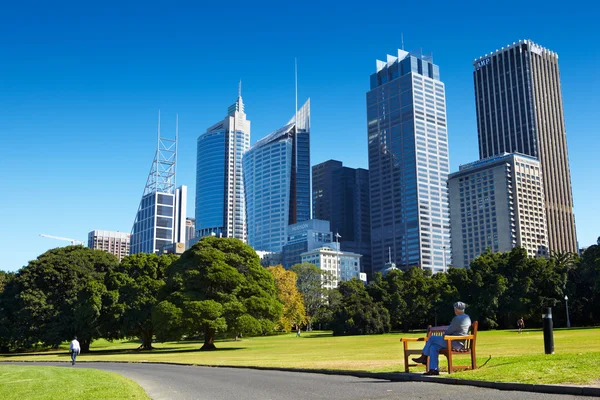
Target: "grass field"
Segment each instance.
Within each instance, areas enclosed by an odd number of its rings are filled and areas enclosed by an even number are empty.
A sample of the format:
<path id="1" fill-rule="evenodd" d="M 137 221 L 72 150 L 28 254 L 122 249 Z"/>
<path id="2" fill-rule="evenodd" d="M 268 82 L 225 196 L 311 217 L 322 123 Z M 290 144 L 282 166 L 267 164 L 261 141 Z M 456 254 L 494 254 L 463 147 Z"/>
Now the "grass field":
<path id="1" fill-rule="evenodd" d="M 42 367 L 15 365 L 0 365 L 0 399 L 9 400 L 37 399 L 50 400 L 74 399 L 87 400 L 137 399 L 142 400 L 149 399 L 142 388 L 132 381 L 114 373 L 82 368 Z"/>
<path id="2" fill-rule="evenodd" d="M 274 367 L 337 370 L 354 370 L 376 372 L 400 372 L 404 370 L 402 360 L 402 348 L 399 339 L 403 336 L 422 336 L 422 334 L 398 334 L 334 337 L 328 332 L 303 333 L 299 339 L 293 334 L 265 337 L 248 338 L 238 341 L 221 341 L 216 343 L 218 351 L 200 352 L 201 342 L 171 342 L 154 344 L 157 350 L 140 352 L 135 350 L 139 343 L 122 341 L 110 342 L 99 340 L 92 344 L 92 352 L 79 356 L 78 361 L 167 362 L 206 365 L 218 365 Z M 554 330 L 555 355 L 544 355 L 543 334 L 542 330 L 527 330 L 522 334 L 512 331 L 485 331 L 479 333 L 477 346 L 479 370 L 454 373 L 452 378 L 529 383 L 600 385 L 600 328 L 586 329 Z M 4 355 L 0 355 L 0 361 L 68 361 L 68 356 L 66 350 Z M 457 364 L 468 364 L 468 356 L 457 357 Z M 443 370 L 447 364 L 443 356 L 439 364 Z M 423 371 L 423 367 L 411 369 L 416 372 Z"/>

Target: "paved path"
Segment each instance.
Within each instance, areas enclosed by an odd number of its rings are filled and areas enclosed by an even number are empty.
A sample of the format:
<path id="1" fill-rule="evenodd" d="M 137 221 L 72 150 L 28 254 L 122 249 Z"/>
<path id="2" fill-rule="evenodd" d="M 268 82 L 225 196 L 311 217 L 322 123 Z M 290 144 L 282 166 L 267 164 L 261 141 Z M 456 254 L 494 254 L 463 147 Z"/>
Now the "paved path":
<path id="1" fill-rule="evenodd" d="M 231 368 L 216 368 L 158 364 L 82 362 L 73 367 L 68 363 L 45 363 L 26 363 L 26 365 L 59 366 L 71 368 L 94 368 L 118 373 L 139 383 L 154 400 L 178 400 L 182 399 L 215 400 L 269 400 L 292 399 L 296 400 L 317 399 L 340 400 L 393 399 L 434 399 L 485 400 L 508 399 L 520 400 L 527 399 L 551 399 L 556 400 L 579 399 L 591 399 L 586 397 L 505 391 L 447 384 L 416 382 L 392 382 L 384 380 L 320 374 Z"/>

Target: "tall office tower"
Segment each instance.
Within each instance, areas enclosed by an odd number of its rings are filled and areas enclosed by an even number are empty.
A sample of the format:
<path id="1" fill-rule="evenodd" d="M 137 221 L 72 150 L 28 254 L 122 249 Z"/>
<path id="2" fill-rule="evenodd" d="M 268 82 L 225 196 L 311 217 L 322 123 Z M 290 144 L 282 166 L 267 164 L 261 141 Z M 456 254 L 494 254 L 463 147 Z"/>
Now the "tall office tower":
<path id="1" fill-rule="evenodd" d="M 95 230 L 88 233 L 88 247 L 95 250 L 101 250 L 113 254 L 119 258 L 119 262 L 123 257 L 128 256 L 130 252 L 130 234 L 119 232 L 100 230 Z"/>
<path id="2" fill-rule="evenodd" d="M 288 226 L 292 224 L 310 219 L 310 101 L 309 99 L 286 125 L 256 142 L 244 156 L 243 163 L 248 231 L 248 244 L 256 250 L 272 252 L 280 252 L 286 243 Z"/>
<path id="3" fill-rule="evenodd" d="M 444 259 L 450 256 L 450 226 L 447 190 L 446 186 L 449 167 L 444 83 L 440 81 L 439 68 L 429 58 L 398 50 L 398 57 L 387 55 L 387 62 L 377 60 L 377 70 L 371 77 L 371 89 L 367 94 L 367 112 L 370 190 L 372 261 L 373 272 L 383 269 L 391 252 L 391 262 L 404 269 L 416 266 L 436 272 L 445 270 Z"/>
<path id="4" fill-rule="evenodd" d="M 370 252 L 371 254 L 369 188 L 369 170 L 344 167 L 340 161 L 330 160 L 312 167 L 312 194 L 313 218 L 330 221 L 332 232 L 339 234 L 340 247 L 342 251 L 362 254 L 361 265 L 365 272 L 371 273 Z"/>
<path id="5" fill-rule="evenodd" d="M 186 232 L 185 239 L 186 243 L 192 239 L 196 238 L 195 218 L 186 218 Z"/>
<path id="6" fill-rule="evenodd" d="M 237 238 L 245 242 L 247 241 L 246 212 L 242 166 L 242 156 L 250 147 L 250 122 L 246 117 L 240 90 L 236 103 L 228 108 L 228 114 L 223 120 L 207 129 L 208 130 L 197 139 L 196 189 L 196 229 L 200 237 L 212 234 L 224 237 Z"/>
<path id="7" fill-rule="evenodd" d="M 506 152 L 527 154 L 540 160 L 544 179 L 545 204 L 548 227 L 548 242 L 550 251 L 562 251 L 577 252 L 577 243 L 570 175 L 557 54 L 528 40 L 523 40 L 474 60 L 474 79 L 479 141 L 480 158 L 485 158 Z"/>
<path id="8" fill-rule="evenodd" d="M 187 196 L 187 186 L 176 187 L 176 171 L 178 124 L 176 126 L 176 132 L 175 139 L 170 139 L 160 136 L 160 116 L 159 114 L 158 133 L 158 146 L 133 226 L 131 236 L 131 254 L 144 253 L 156 253 L 176 243 L 185 243 Z"/>
<path id="9" fill-rule="evenodd" d="M 529 256 L 546 255 L 548 246 L 546 218 L 544 201 L 543 178 L 539 161 L 534 157 L 517 154 L 505 154 L 488 158 L 460 166 L 459 171 L 449 175 L 448 181 L 450 204 L 453 262 L 454 267 L 468 267 L 471 261 L 488 248 L 495 252 L 507 252 L 517 245 L 525 248 Z"/>

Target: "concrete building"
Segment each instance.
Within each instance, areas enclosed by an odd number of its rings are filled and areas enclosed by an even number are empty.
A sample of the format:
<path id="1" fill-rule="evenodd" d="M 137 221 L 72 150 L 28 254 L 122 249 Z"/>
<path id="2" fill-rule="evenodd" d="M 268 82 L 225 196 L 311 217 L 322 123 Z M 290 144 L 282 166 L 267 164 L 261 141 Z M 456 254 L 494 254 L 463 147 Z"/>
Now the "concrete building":
<path id="1" fill-rule="evenodd" d="M 428 57 L 415 55 L 399 49 L 396 56 L 387 55 L 387 61 L 377 61 L 375 73 L 371 75 L 371 90 L 366 94 L 368 137 L 370 202 L 371 214 L 371 254 L 373 270 L 379 271 L 383 269 L 391 249 L 391 261 L 402 269 L 415 266 L 437 272 L 444 270 L 444 257 L 450 247 L 450 228 L 447 186 L 447 176 L 449 172 L 448 139 L 444 83 L 440 80 L 439 67 Z"/>
<path id="2" fill-rule="evenodd" d="M 197 236 L 196 233 L 195 222 L 195 218 L 186 218 L 186 230 L 185 241 L 186 243 L 193 239 Z"/>
<path id="3" fill-rule="evenodd" d="M 517 246 L 525 248 L 529 256 L 547 255 L 548 241 L 544 198 L 543 179 L 540 163 L 536 158 L 518 154 L 505 154 L 477 161 L 466 165 L 461 165 L 458 172 L 450 174 L 448 181 L 450 200 L 451 224 L 453 259 L 452 265 L 456 267 L 468 267 L 471 261 L 488 248 L 495 252 L 506 252 Z"/>
<path id="4" fill-rule="evenodd" d="M 227 116 L 221 121 L 208 128 L 206 132 L 199 136 L 197 142 L 195 219 L 197 232 L 199 237 L 207 236 L 213 233 L 221 237 L 227 237 L 238 238 L 246 243 L 247 237 L 245 194 L 242 166 L 242 156 L 250 147 L 250 121 L 246 119 L 243 102 L 240 91 L 236 102 L 228 108 Z"/>
<path id="5" fill-rule="evenodd" d="M 485 158 L 505 153 L 521 153 L 540 159 L 544 180 L 545 206 L 548 227 L 548 243 L 550 251 L 569 252 L 578 252 L 573 205 L 570 173 L 558 62 L 557 54 L 528 40 L 522 40 L 473 61 L 480 158 Z"/>
<path id="6" fill-rule="evenodd" d="M 326 246 L 332 246 L 334 237 L 330 229 L 330 225 L 329 221 L 325 221 L 314 219 L 293 224 L 288 226 L 288 231 L 287 242 L 282 248 L 282 264 L 285 269 L 290 269 L 293 265 L 301 262 L 301 254 L 319 247 Z"/>
<path id="7" fill-rule="evenodd" d="M 364 272 L 371 274 L 371 251 L 369 189 L 369 177 L 368 170 L 359 168 L 355 169 L 343 166 L 342 161 L 330 160 L 312 167 L 312 194 L 313 218 L 323 220 L 330 221 L 331 231 L 339 235 L 338 240 L 343 251 L 361 254 L 361 266 Z"/>
<path id="8" fill-rule="evenodd" d="M 287 241 L 287 230 L 289 225 L 310 219 L 310 99 L 286 125 L 255 143 L 243 158 L 243 165 L 245 188 L 248 232 L 248 244 L 258 251 L 280 252 Z"/>
<path id="9" fill-rule="evenodd" d="M 101 250 L 113 254 L 119 258 L 119 261 L 130 254 L 130 234 L 121 232 L 108 231 L 102 230 L 94 230 L 88 233 L 88 247 L 95 250 Z"/>
<path id="10" fill-rule="evenodd" d="M 346 281 L 356 277 L 366 283 L 366 274 L 361 272 L 360 261 L 361 255 L 348 252 L 343 252 L 334 246 L 334 248 L 330 247 L 319 247 L 301 254 L 301 262 L 307 262 L 315 265 L 328 274 L 323 275 L 323 287 L 329 289 L 337 288 L 340 281 Z"/>

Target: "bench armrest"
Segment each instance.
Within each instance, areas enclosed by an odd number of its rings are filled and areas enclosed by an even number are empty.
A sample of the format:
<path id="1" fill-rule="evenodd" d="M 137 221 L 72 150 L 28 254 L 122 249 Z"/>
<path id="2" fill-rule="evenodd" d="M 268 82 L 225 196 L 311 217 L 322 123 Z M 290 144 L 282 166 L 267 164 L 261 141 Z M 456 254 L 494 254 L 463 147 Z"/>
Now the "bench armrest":
<path id="1" fill-rule="evenodd" d="M 403 342 L 415 342 L 422 341 L 426 341 L 429 339 L 426 337 L 422 337 L 420 338 L 401 338 L 400 341 Z"/>
<path id="2" fill-rule="evenodd" d="M 474 337 L 473 335 L 459 336 L 450 336 L 446 335 L 445 337 L 444 335 L 444 340 L 451 340 L 449 341 L 456 340 L 467 340 L 474 339 Z"/>

